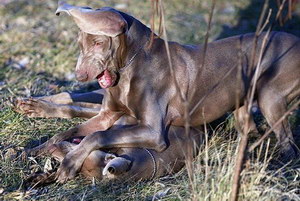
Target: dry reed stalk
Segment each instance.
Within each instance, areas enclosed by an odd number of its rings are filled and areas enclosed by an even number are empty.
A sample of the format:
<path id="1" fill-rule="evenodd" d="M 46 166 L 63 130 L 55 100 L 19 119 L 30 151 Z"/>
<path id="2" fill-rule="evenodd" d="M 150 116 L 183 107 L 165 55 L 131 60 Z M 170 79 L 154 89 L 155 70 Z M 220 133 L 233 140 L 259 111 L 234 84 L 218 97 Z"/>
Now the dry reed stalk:
<path id="1" fill-rule="evenodd" d="M 166 31 L 166 27 L 165 23 L 164 12 L 163 2 L 160 0 L 158 0 L 159 10 L 162 28 L 162 32 L 164 37 L 164 41 L 166 49 L 168 59 L 169 69 L 170 67 L 171 76 L 175 84 L 176 89 L 179 94 L 184 107 L 184 112 L 185 126 L 184 124 L 185 130 L 185 134 L 188 139 L 191 140 L 190 131 L 190 122 L 189 107 L 189 103 L 185 93 L 184 95 L 180 88 L 177 80 L 176 77 L 172 62 L 171 57 L 170 49 L 169 48 L 168 39 Z M 195 195 L 195 186 L 194 177 L 193 156 L 193 151 L 194 147 L 188 144 L 186 148 L 185 146 L 185 151 L 186 163 L 189 179 L 189 183 L 191 191 L 192 191 L 192 195 Z M 196 200 L 195 196 L 192 200 Z"/>
<path id="2" fill-rule="evenodd" d="M 260 53 L 259 52 L 258 62 L 256 66 L 254 77 L 251 81 L 250 89 L 248 91 L 246 101 L 245 99 L 244 104 L 247 108 L 246 116 L 245 119 L 245 123 L 238 148 L 238 154 L 236 160 L 231 193 L 230 200 L 234 201 L 238 200 L 238 196 L 240 187 L 240 176 L 243 169 L 244 162 L 247 154 L 248 139 L 250 120 L 250 114 L 253 103 L 254 97 L 257 81 L 259 77 L 259 73 L 264 51 L 266 47 L 267 41 L 269 37 L 269 34 L 274 24 L 274 22 L 269 27 L 263 39 Z M 262 32 L 265 27 L 269 24 L 269 20 L 271 15 L 271 10 L 269 10 L 269 13 L 263 25 L 263 21 L 265 14 L 266 10 L 268 6 L 268 0 L 266 0 L 260 18 L 255 35 L 253 47 L 252 52 L 252 57 L 249 70 L 248 71 L 248 78 L 250 75 L 250 70 L 254 67 L 256 55 L 257 44 L 257 40 L 259 36 Z M 281 15 L 285 2 L 285 0 L 281 4 L 276 16 L 275 22 L 277 21 Z M 281 118 L 282 119 L 280 122 L 286 118 Z M 273 125 L 272 129 L 276 126 Z M 258 141 L 261 142 L 263 139 Z"/>
<path id="3" fill-rule="evenodd" d="M 278 19 L 280 26 L 283 26 L 288 20 L 292 19 L 292 13 L 295 8 L 295 6 L 297 2 L 293 0 L 288 0 L 287 6 L 288 12 L 285 17 L 282 15 L 280 15 Z M 281 3 L 285 1 L 280 2 L 282 1 L 281 0 L 277 0 L 277 4 L 278 8 L 282 7 L 280 6 L 285 4 Z"/>
<path id="4" fill-rule="evenodd" d="M 251 146 L 249 150 L 250 152 L 254 150 L 274 129 L 274 127 L 275 127 L 281 123 L 287 116 L 292 110 L 296 109 L 300 102 L 298 101 L 280 118 L 263 136 L 260 139 Z M 282 13 L 284 6 L 286 2 L 286 0 L 283 0 L 276 15 L 275 21 L 272 24 L 269 28 L 267 32 L 268 33 L 270 32 L 274 25 L 276 21 L 280 20 L 280 17 Z M 256 75 L 254 80 L 254 84 L 256 84 L 258 78 L 257 75 Z M 254 89 L 251 94 L 252 94 L 251 97 L 255 96 L 254 95 Z M 256 74 L 256 72 L 254 73 Z"/>
<path id="5" fill-rule="evenodd" d="M 165 40 L 165 45 L 167 53 L 169 66 L 171 74 L 171 76 L 175 84 L 176 89 L 179 93 L 180 94 L 180 98 L 184 106 L 185 131 L 185 135 L 186 135 L 188 139 L 191 139 L 190 134 L 190 119 L 191 113 L 189 107 L 189 101 L 186 93 L 184 95 L 180 88 L 177 80 L 176 77 L 171 58 L 171 54 L 169 49 L 168 40 L 166 32 L 166 29 L 164 15 L 164 9 L 163 4 L 161 0 L 158 0 L 160 14 L 161 24 L 163 26 L 160 26 Z M 186 164 L 189 178 L 190 182 L 190 187 L 192 191 L 193 195 L 195 195 L 194 169 L 193 164 L 193 151 L 194 147 L 190 145 L 185 148 L 186 152 L 185 154 L 186 156 Z M 212 5 L 210 12 L 208 25 L 207 32 L 205 38 L 204 49 L 202 57 L 203 61 L 202 66 L 203 67 L 205 59 L 207 45 L 209 37 L 209 33 L 211 25 L 211 22 L 215 5 L 215 0 L 213 0 Z M 193 201 L 194 200 L 198 199 L 195 197 L 193 197 Z M 194 90 L 191 94 L 195 93 Z"/>
<path id="6" fill-rule="evenodd" d="M 209 171 L 209 163 L 208 165 L 209 158 L 208 151 L 209 147 L 208 140 L 208 134 L 207 125 L 205 120 L 205 116 L 204 109 L 203 107 L 202 114 L 204 121 L 204 126 L 205 142 L 205 178 L 204 182 L 207 183 L 208 179 Z"/>

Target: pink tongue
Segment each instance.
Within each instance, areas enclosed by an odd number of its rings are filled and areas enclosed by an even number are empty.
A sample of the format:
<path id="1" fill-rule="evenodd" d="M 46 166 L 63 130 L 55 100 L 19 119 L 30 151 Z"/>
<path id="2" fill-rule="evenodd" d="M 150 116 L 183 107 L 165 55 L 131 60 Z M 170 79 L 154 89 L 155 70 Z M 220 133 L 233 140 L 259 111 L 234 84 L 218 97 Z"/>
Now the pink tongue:
<path id="1" fill-rule="evenodd" d="M 72 138 L 72 143 L 78 144 L 83 140 L 79 138 L 74 138 L 73 140 Z"/>
<path id="2" fill-rule="evenodd" d="M 111 86 L 112 86 L 112 78 L 108 70 L 103 71 L 98 77 L 97 77 L 99 85 L 103 88 L 107 88 Z"/>

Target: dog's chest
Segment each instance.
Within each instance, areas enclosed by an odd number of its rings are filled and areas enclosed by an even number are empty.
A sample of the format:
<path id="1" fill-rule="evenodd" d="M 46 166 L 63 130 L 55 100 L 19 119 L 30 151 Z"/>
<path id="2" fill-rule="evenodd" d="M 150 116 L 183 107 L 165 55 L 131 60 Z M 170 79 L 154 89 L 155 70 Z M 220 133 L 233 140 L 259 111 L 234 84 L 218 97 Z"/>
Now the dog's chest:
<path id="1" fill-rule="evenodd" d="M 134 95 L 129 93 L 130 89 L 130 87 L 128 86 L 119 86 L 112 89 L 110 91 L 110 100 L 113 104 L 115 108 L 114 109 L 116 110 L 123 111 L 129 115 L 133 116 L 133 112 L 131 108 L 135 103 L 132 103 L 134 99 Z"/>

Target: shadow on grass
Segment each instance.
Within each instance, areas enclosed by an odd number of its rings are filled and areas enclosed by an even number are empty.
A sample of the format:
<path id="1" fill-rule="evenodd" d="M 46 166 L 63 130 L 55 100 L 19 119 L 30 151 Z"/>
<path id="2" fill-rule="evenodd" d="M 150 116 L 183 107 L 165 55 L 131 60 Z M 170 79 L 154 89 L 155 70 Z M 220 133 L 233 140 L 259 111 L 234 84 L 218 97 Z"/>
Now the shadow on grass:
<path id="1" fill-rule="evenodd" d="M 228 26 L 224 25 L 220 34 L 218 38 L 224 38 L 235 35 L 243 34 L 251 32 L 255 32 L 259 18 L 261 12 L 265 1 L 263 0 L 252 0 L 250 4 L 246 8 L 239 11 L 238 12 L 239 19 L 237 25 L 233 26 Z M 293 13 L 292 19 L 291 19 L 285 22 L 283 26 L 280 26 L 277 22 L 273 30 L 276 31 L 282 31 L 286 32 L 291 33 L 299 37 L 300 35 L 300 26 L 299 28 L 300 20 L 300 14 L 299 9 L 297 11 L 296 8 Z M 268 2 L 270 6 L 269 8 L 272 9 L 272 13 L 271 22 L 275 19 L 275 14 L 276 14 L 278 10 L 278 6 L 277 5 L 276 0 L 272 0 Z M 285 8 L 283 12 L 283 16 L 287 16 L 287 6 L 285 6 Z M 299 3 L 297 4 L 295 8 L 298 6 L 298 8 L 299 8 Z"/>

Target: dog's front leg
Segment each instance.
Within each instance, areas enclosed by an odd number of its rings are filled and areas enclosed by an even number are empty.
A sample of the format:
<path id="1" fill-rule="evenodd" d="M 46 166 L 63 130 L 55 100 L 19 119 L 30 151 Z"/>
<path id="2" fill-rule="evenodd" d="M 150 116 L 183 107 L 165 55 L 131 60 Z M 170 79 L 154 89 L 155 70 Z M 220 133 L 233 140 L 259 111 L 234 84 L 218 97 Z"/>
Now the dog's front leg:
<path id="1" fill-rule="evenodd" d="M 129 128 L 115 129 L 111 129 L 104 131 L 96 132 L 90 135 L 83 139 L 81 143 L 72 151 L 68 153 L 62 162 L 59 169 L 57 173 L 57 180 L 60 182 L 65 182 L 66 180 L 74 178 L 76 174 L 80 169 L 85 159 L 93 150 L 106 148 L 125 147 L 137 147 L 150 148 L 160 152 L 164 150 L 167 146 L 165 140 L 162 129 L 157 130 L 157 128 L 151 127 L 142 123 L 137 125 L 128 127 Z"/>
<path id="2" fill-rule="evenodd" d="M 112 126 L 123 114 L 123 112 L 115 112 L 108 110 L 101 110 L 100 113 L 82 124 L 68 130 L 64 132 L 58 134 L 49 139 L 48 141 L 34 148 L 27 150 L 27 152 L 31 155 L 37 155 L 45 153 L 47 153 L 50 146 L 58 142 L 71 138 L 75 136 L 87 136 L 97 131 L 101 131 L 106 130 Z"/>

